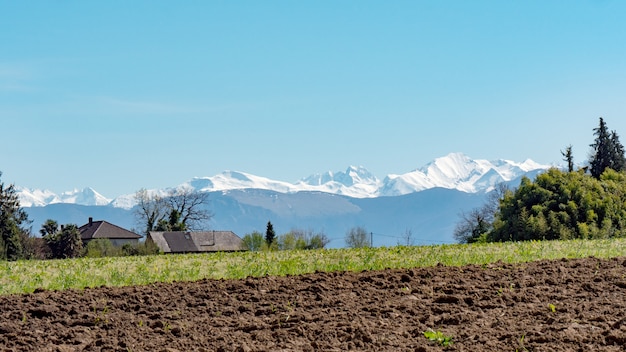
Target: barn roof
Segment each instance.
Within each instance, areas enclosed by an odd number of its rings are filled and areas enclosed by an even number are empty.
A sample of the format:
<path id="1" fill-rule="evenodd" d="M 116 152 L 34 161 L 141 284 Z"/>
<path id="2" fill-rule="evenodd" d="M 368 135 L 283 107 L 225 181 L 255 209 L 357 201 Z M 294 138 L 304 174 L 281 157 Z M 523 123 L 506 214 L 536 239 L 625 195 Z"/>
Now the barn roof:
<path id="1" fill-rule="evenodd" d="M 148 237 L 165 253 L 179 253 L 202 252 L 235 251 L 240 251 L 246 249 L 241 238 L 231 231 L 212 231 L 192 232 L 176 231 L 174 232 L 150 232 Z"/>

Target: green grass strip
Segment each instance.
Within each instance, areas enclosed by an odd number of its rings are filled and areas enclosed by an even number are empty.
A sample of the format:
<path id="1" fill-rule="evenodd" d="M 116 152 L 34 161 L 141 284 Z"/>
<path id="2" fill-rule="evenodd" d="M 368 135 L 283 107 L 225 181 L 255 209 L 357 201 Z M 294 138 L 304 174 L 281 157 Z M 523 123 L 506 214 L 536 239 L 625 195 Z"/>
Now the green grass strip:
<path id="1" fill-rule="evenodd" d="M 351 271 L 374 270 L 389 268 L 408 268 L 433 266 L 439 263 L 450 266 L 459 266 L 469 264 L 486 264 L 495 262 L 516 263 L 548 259 L 595 257 L 606 258 L 626 256 L 626 239 L 607 239 L 603 240 L 539 241 L 463 245 L 459 244 L 430 246 L 364 248 L 360 249 L 332 249 L 308 251 L 288 251 L 163 255 L 131 257 L 87 258 L 61 260 L 0 262 L 0 295 L 32 292 L 38 288 L 53 290 L 80 289 L 87 287 L 140 285 L 158 282 L 193 281 L 205 278 L 220 279 L 238 279 L 250 276 L 282 275 L 295 275 L 320 271 Z"/>

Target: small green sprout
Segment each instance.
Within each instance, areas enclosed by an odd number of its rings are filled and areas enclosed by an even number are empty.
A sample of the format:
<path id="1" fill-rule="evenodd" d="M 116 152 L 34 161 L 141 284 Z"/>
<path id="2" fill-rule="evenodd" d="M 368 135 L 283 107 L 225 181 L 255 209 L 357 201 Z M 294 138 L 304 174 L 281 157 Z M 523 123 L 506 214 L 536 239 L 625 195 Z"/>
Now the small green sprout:
<path id="1" fill-rule="evenodd" d="M 556 306 L 554 304 L 550 303 L 549 302 L 548 307 L 552 313 L 555 313 L 556 311 Z"/>
<path id="2" fill-rule="evenodd" d="M 104 307 L 100 312 L 96 306 L 94 306 L 93 308 L 94 316 L 95 314 L 94 323 L 96 325 L 102 325 L 100 324 L 107 325 L 109 322 L 107 316 L 108 310 L 108 306 L 104 306 Z"/>
<path id="3" fill-rule="evenodd" d="M 431 329 L 429 329 L 423 333 L 425 337 L 431 341 L 436 343 L 444 347 L 446 347 L 452 344 L 453 340 L 452 336 L 445 335 L 444 333 L 439 330 L 435 331 Z"/>
<path id="4" fill-rule="evenodd" d="M 519 348 L 516 348 L 515 352 L 528 352 L 528 349 L 524 346 L 525 340 L 525 335 L 522 335 L 520 339 L 519 340 Z"/>

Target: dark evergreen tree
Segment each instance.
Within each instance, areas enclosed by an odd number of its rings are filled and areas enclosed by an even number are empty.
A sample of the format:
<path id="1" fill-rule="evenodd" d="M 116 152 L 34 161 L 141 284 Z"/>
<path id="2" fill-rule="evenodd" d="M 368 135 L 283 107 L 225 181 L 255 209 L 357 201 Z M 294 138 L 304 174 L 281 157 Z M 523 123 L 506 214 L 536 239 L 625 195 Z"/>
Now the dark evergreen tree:
<path id="1" fill-rule="evenodd" d="M 593 130 L 596 138 L 594 143 L 590 145 L 593 149 L 590 164 L 590 170 L 592 177 L 599 178 L 603 171 L 610 166 L 610 161 L 612 153 L 612 144 L 609 132 L 603 118 L 599 117 L 599 126 Z"/>
<path id="2" fill-rule="evenodd" d="M 61 226 L 61 230 L 54 233 L 48 233 L 43 237 L 52 252 L 52 257 L 60 259 L 63 258 L 72 258 L 77 257 L 82 253 L 83 245 L 78 227 L 72 224 Z"/>
<path id="3" fill-rule="evenodd" d="M 269 221 L 268 220 L 267 227 L 265 237 L 266 244 L 269 246 L 271 246 L 274 241 L 275 241 L 276 235 L 271 222 Z"/>
<path id="4" fill-rule="evenodd" d="M 611 135 L 612 153 L 612 164 L 611 168 L 616 171 L 621 171 L 626 170 L 626 160 L 624 147 L 619 140 L 619 136 L 617 135 L 616 131 L 612 131 Z"/>
<path id="5" fill-rule="evenodd" d="M 561 155 L 562 154 L 564 158 L 563 160 L 567 162 L 568 168 L 568 172 L 573 172 L 574 170 L 574 166 L 572 149 L 572 145 L 570 145 L 566 147 L 565 151 L 561 151 Z"/>
<path id="6" fill-rule="evenodd" d="M 57 221 L 50 219 L 48 219 L 43 225 L 42 223 L 42 227 L 40 230 L 40 234 L 44 237 L 48 235 L 53 235 L 57 233 L 58 231 L 58 225 Z"/>
<path id="7" fill-rule="evenodd" d="M 4 258 L 10 260 L 15 260 L 23 258 L 22 238 L 27 231 L 21 227 L 29 223 L 28 217 L 25 211 L 21 209 L 17 193 L 13 184 L 6 186 L 0 181 L 0 258 Z M 0 171 L 0 176 L 3 174 Z"/>
<path id="8" fill-rule="evenodd" d="M 165 232 L 174 231 L 187 231 L 187 227 L 181 220 L 181 213 L 175 209 L 171 209 L 168 219 L 163 218 L 159 220 L 157 224 L 154 228 L 155 231 L 161 231 Z"/>
<path id="9" fill-rule="evenodd" d="M 77 226 L 73 224 L 67 224 L 63 229 L 60 234 L 59 239 L 59 246 L 61 250 L 61 258 L 72 258 L 77 257 L 81 254 L 83 246 L 80 233 Z"/>
<path id="10" fill-rule="evenodd" d="M 181 220 L 181 214 L 178 210 L 174 209 L 172 209 L 169 216 L 169 226 L 171 231 L 186 231 L 187 229 L 185 224 Z"/>
<path id="11" fill-rule="evenodd" d="M 599 127 L 594 129 L 595 141 L 591 146 L 593 148 L 590 163 L 590 171 L 592 176 L 598 179 L 605 169 L 610 168 L 616 171 L 622 171 L 626 169 L 626 160 L 624 154 L 624 147 L 620 142 L 617 134 L 615 131 L 609 132 L 607 126 L 602 117 L 600 117 Z"/>

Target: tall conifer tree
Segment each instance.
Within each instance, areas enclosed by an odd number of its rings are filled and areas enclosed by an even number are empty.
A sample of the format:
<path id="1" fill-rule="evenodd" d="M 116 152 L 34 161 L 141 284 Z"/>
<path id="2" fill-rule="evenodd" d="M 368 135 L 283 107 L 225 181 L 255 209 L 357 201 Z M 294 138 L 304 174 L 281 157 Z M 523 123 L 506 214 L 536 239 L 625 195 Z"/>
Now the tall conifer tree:
<path id="1" fill-rule="evenodd" d="M 267 227 L 265 236 L 265 240 L 268 246 L 271 246 L 272 244 L 275 240 L 276 235 L 271 222 L 269 221 L 268 220 Z"/>
<path id="2" fill-rule="evenodd" d="M 14 185 L 5 186 L 4 183 L 0 182 L 0 244 L 2 248 L 0 248 L 0 257 L 10 260 L 15 260 L 23 258 L 23 252 L 21 236 L 25 231 L 22 226 L 29 223 L 28 217 L 25 211 L 21 209 L 18 196 Z M 0 171 L 0 176 L 3 174 Z"/>
<path id="3" fill-rule="evenodd" d="M 617 171 L 621 171 L 626 170 L 626 162 L 625 151 L 624 146 L 620 143 L 619 138 L 616 131 L 612 131 L 611 135 L 612 151 L 613 152 L 612 159 L 613 162 L 611 168 Z"/>
<path id="4" fill-rule="evenodd" d="M 567 146 L 565 151 L 561 151 L 562 154 L 564 158 L 564 161 L 566 161 L 568 165 L 568 172 L 573 172 L 574 168 L 573 155 L 572 149 L 572 145 L 568 145 L 570 146 Z"/>
<path id="5" fill-rule="evenodd" d="M 626 159 L 624 155 L 624 147 L 619 141 L 619 137 L 615 131 L 609 132 L 607 126 L 602 117 L 599 118 L 599 127 L 594 129 L 595 141 L 591 146 L 593 148 L 590 163 L 590 171 L 592 176 L 598 179 L 605 169 L 610 168 L 616 171 L 621 171 L 626 169 Z"/>

